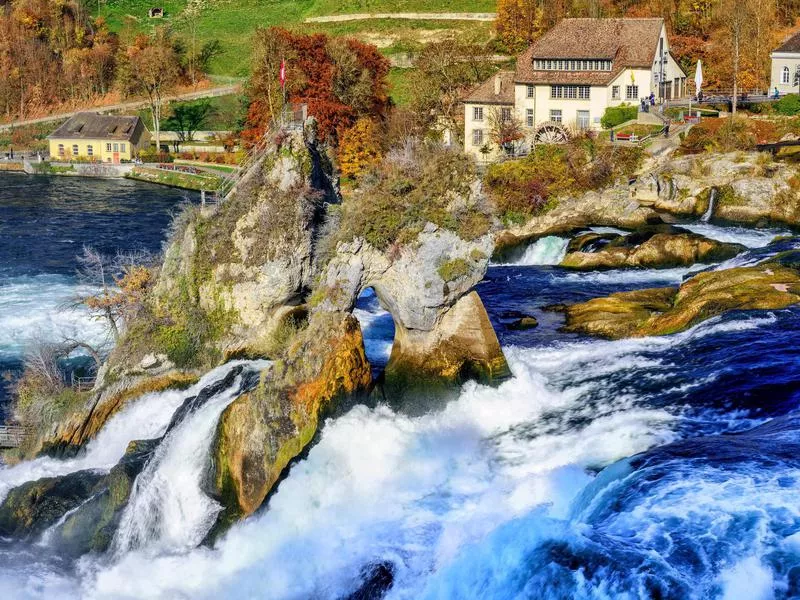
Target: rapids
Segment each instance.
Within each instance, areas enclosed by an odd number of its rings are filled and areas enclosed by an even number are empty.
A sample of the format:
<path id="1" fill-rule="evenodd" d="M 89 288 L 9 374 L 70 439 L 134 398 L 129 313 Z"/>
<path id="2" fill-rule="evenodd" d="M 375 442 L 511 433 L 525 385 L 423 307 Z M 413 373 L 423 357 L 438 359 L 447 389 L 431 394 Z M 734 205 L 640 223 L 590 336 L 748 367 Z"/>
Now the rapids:
<path id="1" fill-rule="evenodd" d="M 550 304 L 579 301 L 622 290 L 677 284 L 692 271 L 754 263 L 778 251 L 798 246 L 797 240 L 770 241 L 782 233 L 693 224 L 708 236 L 742 242 L 752 250 L 728 263 L 682 269 L 569 273 L 554 266 L 568 240 L 547 237 L 518 264 L 492 266 L 478 288 L 515 375 L 497 387 L 466 383 L 455 400 L 419 416 L 383 405 L 357 405 L 325 422 L 314 446 L 291 469 L 263 509 L 236 525 L 211 546 L 202 544 L 220 508 L 204 491 L 212 433 L 224 408 L 264 363 L 230 363 L 211 372 L 188 391 L 144 395 L 113 418 L 80 456 L 69 460 L 39 459 L 0 471 L 0 495 L 21 482 L 87 468 L 109 470 L 132 439 L 164 437 L 136 482 L 110 552 L 71 563 L 51 553 L 45 536 L 36 547 L 0 540 L 0 584 L 11 598 L 125 598 L 416 599 L 755 599 L 800 597 L 800 411 L 800 309 L 727 314 L 673 336 L 606 342 L 559 332 L 562 316 L 544 309 Z M 394 333 L 392 321 L 369 290 L 354 311 L 362 324 L 367 354 L 377 370 L 388 360 Z M 507 327 L 519 311 L 537 317 L 539 327 L 521 332 Z"/>

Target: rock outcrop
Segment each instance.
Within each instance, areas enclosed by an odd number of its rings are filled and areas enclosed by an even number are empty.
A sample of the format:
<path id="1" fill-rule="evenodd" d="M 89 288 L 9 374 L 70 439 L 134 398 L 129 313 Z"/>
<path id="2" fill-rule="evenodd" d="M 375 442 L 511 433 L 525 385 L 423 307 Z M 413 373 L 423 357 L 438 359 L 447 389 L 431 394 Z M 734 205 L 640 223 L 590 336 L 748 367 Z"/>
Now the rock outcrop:
<path id="1" fill-rule="evenodd" d="M 560 266 L 577 270 L 592 270 L 626 268 L 667 268 L 692 265 L 698 263 L 714 263 L 729 259 L 746 250 L 743 245 L 720 242 L 670 226 L 660 226 L 647 229 L 625 236 L 619 235 L 587 234 L 572 241 L 570 247 L 579 249 L 567 253 Z"/>
<path id="2" fill-rule="evenodd" d="M 289 349 L 285 358 L 275 365 L 268 377 L 253 391 L 241 396 L 226 409 L 219 422 L 213 453 L 215 458 L 212 494 L 220 500 L 224 507 L 213 535 L 217 534 L 235 520 L 253 513 L 263 502 L 290 462 L 301 453 L 315 435 L 321 418 L 343 398 L 366 394 L 371 382 L 371 368 L 366 358 L 359 324 L 353 316 L 345 313 L 318 313 Z"/>
<path id="3" fill-rule="evenodd" d="M 658 288 L 617 293 L 604 298 L 598 298 L 562 308 L 566 315 L 565 331 L 590 334 L 610 339 L 671 334 L 685 330 L 707 319 L 735 310 L 761 310 L 780 309 L 800 302 L 800 253 L 791 251 L 756 266 L 704 272 L 687 280 L 679 287 Z"/>
<path id="4" fill-rule="evenodd" d="M 405 246 L 394 260 L 362 240 L 340 245 L 323 278 L 323 300 L 316 309 L 350 311 L 362 290 L 372 287 L 382 304 L 392 315 L 395 325 L 395 340 L 383 380 L 383 391 L 391 401 L 398 401 L 413 391 L 427 390 L 427 393 L 471 379 L 487 382 L 500 381 L 510 373 L 498 341 L 478 294 L 470 291 L 484 276 L 493 247 L 493 238 L 489 235 L 467 242 L 453 233 L 429 223 L 412 244 Z"/>
<path id="5" fill-rule="evenodd" d="M 670 161 L 658 169 L 654 175 L 657 181 L 657 194 L 652 202 L 647 202 L 653 209 L 678 215 L 706 216 L 710 220 L 734 222 L 757 226 L 765 226 L 772 224 L 800 225 L 800 174 L 794 165 L 773 160 L 769 154 L 737 152 L 725 154 L 687 156 Z"/>

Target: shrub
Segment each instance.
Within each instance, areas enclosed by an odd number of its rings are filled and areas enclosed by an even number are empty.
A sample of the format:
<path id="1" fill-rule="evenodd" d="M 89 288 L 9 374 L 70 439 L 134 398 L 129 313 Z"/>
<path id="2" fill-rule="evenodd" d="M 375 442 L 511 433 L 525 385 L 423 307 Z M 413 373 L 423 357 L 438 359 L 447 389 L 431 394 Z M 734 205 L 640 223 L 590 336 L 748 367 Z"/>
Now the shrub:
<path id="1" fill-rule="evenodd" d="M 738 118 L 734 119 L 713 119 L 704 121 L 692 128 L 682 141 L 681 149 L 684 154 L 695 154 L 703 152 L 729 152 L 737 150 L 752 150 L 758 142 L 756 125 L 750 120 L 745 118 Z"/>
<path id="2" fill-rule="evenodd" d="M 342 176 L 355 178 L 359 177 L 372 168 L 379 162 L 381 157 L 380 136 L 378 127 L 372 119 L 364 118 L 358 120 L 354 126 L 346 130 L 341 136 L 338 157 Z"/>
<path id="3" fill-rule="evenodd" d="M 777 113 L 787 116 L 792 116 L 800 114 L 800 95 L 796 94 L 787 94 L 774 103 L 774 108 Z"/>
<path id="4" fill-rule="evenodd" d="M 138 158 L 144 162 L 149 163 L 171 163 L 174 159 L 170 153 L 163 152 L 159 152 L 154 149 L 149 149 L 138 152 Z"/>
<path id="5" fill-rule="evenodd" d="M 638 112 L 638 107 L 626 103 L 620 105 L 615 107 L 608 107 L 601 119 L 601 124 L 603 128 L 608 129 L 637 118 Z"/>
<path id="6" fill-rule="evenodd" d="M 471 272 L 471 267 L 468 261 L 462 258 L 456 258 L 445 261 L 439 265 L 437 271 L 441 278 L 446 282 L 450 282 L 467 275 Z"/>

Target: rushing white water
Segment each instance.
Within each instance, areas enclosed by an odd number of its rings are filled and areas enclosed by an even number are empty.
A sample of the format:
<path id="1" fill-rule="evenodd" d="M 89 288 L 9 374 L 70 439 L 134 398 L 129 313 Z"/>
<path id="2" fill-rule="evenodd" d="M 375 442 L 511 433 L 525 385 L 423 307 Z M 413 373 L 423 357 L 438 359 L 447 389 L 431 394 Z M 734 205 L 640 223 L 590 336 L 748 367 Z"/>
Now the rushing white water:
<path id="1" fill-rule="evenodd" d="M 188 415 L 168 434 L 136 481 L 113 543 L 114 551 L 119 554 L 135 549 L 146 548 L 157 551 L 187 550 L 198 545 L 212 526 L 221 506 L 204 493 L 202 488 L 203 478 L 209 462 L 209 452 L 219 418 L 226 407 L 237 397 L 242 375 L 238 375 L 233 385 L 218 393 Z M 245 364 L 245 369 L 257 371 L 265 369 L 270 363 L 266 361 L 253 361 Z"/>
<path id="2" fill-rule="evenodd" d="M 513 264 L 520 266 L 549 265 L 558 265 L 564 259 L 570 239 L 556 236 L 546 236 L 538 240 L 527 248 L 521 258 Z"/>
<path id="3" fill-rule="evenodd" d="M 792 231 L 781 229 L 750 229 L 736 226 L 724 227 L 719 226 L 708 223 L 692 223 L 688 224 L 681 224 L 678 226 L 713 240 L 729 243 L 738 243 L 750 248 L 760 248 L 769 245 L 776 237 L 781 236 L 792 235 Z"/>
<path id="4" fill-rule="evenodd" d="M 708 223 L 713 215 L 716 205 L 718 193 L 718 188 L 712 188 L 709 198 L 709 203 L 708 207 L 706 211 L 701 218 L 701 222 Z"/>
<path id="5" fill-rule="evenodd" d="M 243 361 L 234 361 L 208 372 L 194 385 L 186 390 L 169 390 L 162 392 L 145 394 L 129 404 L 109 420 L 87 447 L 84 453 L 72 459 L 62 460 L 46 457 L 20 463 L 11 467 L 0 467 L 0 501 L 5 497 L 9 490 L 23 483 L 46 477 L 53 477 L 87 469 L 110 470 L 123 455 L 130 441 L 140 439 L 153 439 L 163 435 L 175 411 L 185 399 L 197 394 L 205 387 L 223 378 L 234 367 Z"/>
<path id="6" fill-rule="evenodd" d="M 17 277 L 0 282 L 0 358 L 20 356 L 28 343 L 38 336 L 49 341 L 56 341 L 66 337 L 77 337 L 96 346 L 102 345 L 106 337 L 104 324 L 85 310 L 71 307 L 71 303 L 76 295 L 90 292 L 90 288 L 79 286 L 66 277 L 55 275 L 41 275 L 32 277 Z"/>
<path id="7" fill-rule="evenodd" d="M 129 551 L 111 568 L 86 564 L 87 595 L 97 597 L 163 598 L 182 597 L 258 597 L 267 589 L 271 598 L 334 598 L 351 590 L 363 564 L 380 558 L 400 564 L 390 598 L 416 598 L 430 571 L 449 563 L 465 545 L 476 542 L 501 524 L 539 507 L 551 516 L 564 518 L 570 502 L 591 478 L 584 468 L 608 463 L 671 439 L 675 417 L 665 410 L 636 407 L 629 396 L 611 396 L 589 406 L 584 402 L 585 384 L 553 390 L 539 362 L 545 351 L 510 348 L 506 351 L 516 377 L 497 388 L 467 384 L 458 399 L 436 413 L 410 419 L 383 406 L 372 409 L 360 406 L 325 426 L 322 437 L 306 459 L 296 464 L 269 504 L 269 510 L 234 527 L 216 550 L 195 549 L 181 555 Z M 618 355 L 599 353 L 595 342 L 579 344 L 572 353 L 553 348 L 563 369 L 636 369 L 639 365 L 624 348 Z M 565 416 L 577 412 L 586 416 L 583 425 L 574 424 Z M 159 507 L 138 505 L 133 511 L 142 514 Z M 186 541 L 182 532 L 172 542 Z M 181 484 L 197 487 L 197 480 Z"/>

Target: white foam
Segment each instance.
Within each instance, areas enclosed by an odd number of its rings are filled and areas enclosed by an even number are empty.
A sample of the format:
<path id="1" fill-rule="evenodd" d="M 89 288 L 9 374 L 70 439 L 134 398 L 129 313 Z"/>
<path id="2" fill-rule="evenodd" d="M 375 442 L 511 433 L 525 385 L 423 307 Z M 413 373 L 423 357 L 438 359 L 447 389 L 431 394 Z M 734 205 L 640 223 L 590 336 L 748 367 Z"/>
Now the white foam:
<path id="1" fill-rule="evenodd" d="M 374 292 L 370 289 L 365 291 L 359 299 L 358 307 L 353 310 L 353 314 L 359 321 L 362 331 L 367 358 L 372 366 L 382 367 L 387 364 L 392 350 L 394 333 L 394 325 L 391 315 L 382 308 Z"/>
<path id="2" fill-rule="evenodd" d="M 106 329 L 102 321 L 94 317 L 86 310 L 70 306 L 78 294 L 88 294 L 92 288 L 77 285 L 74 281 L 62 276 L 52 275 L 41 275 L 30 277 L 18 277 L 0 282 L 0 357 L 21 357 L 27 344 L 37 337 L 50 341 L 58 341 L 66 337 L 79 339 L 99 347 L 106 342 Z"/>
<path id="3" fill-rule="evenodd" d="M 732 567 L 723 571 L 720 576 L 724 588 L 722 600 L 771 600 L 775 599 L 773 575 L 771 569 L 762 564 L 758 557 L 752 556 L 740 561 Z"/>
<path id="4" fill-rule="evenodd" d="M 136 481 L 128 504 L 122 516 L 113 544 L 114 552 L 118 554 L 145 547 L 149 550 L 164 551 L 177 551 L 191 549 L 198 545 L 212 526 L 221 507 L 204 493 L 203 487 L 211 445 L 220 415 L 230 403 L 238 397 L 239 383 L 235 383 L 207 401 L 187 416 L 169 433 Z M 260 371 L 269 365 L 269 361 L 254 361 L 247 364 L 246 368 Z"/>
<path id="5" fill-rule="evenodd" d="M 89 597 L 255 597 L 269 589 L 271 598 L 337 597 L 351 589 L 362 565 L 383 557 L 399 564 L 392 596 L 414 598 L 431 570 L 448 564 L 464 546 L 479 540 L 501 524 L 539 507 L 554 516 L 564 516 L 570 502 L 590 479 L 583 467 L 606 463 L 671 439 L 674 417 L 661 410 L 631 409 L 628 399 L 613 400 L 596 408 L 601 417 L 581 426 L 559 421 L 558 415 L 581 408 L 581 389 L 550 390 L 530 351 L 510 348 L 508 354 L 515 377 L 497 388 L 468 383 L 459 398 L 437 413 L 414 418 L 398 414 L 383 405 L 373 409 L 360 406 L 325 426 L 320 442 L 296 465 L 270 502 L 269 510 L 234 527 L 216 550 L 196 549 L 179 556 L 133 551 L 108 570 L 96 564 L 84 564 Z"/>
<path id="6" fill-rule="evenodd" d="M 186 390 L 169 390 L 162 392 L 146 394 L 131 402 L 122 410 L 111 418 L 100 431 L 95 439 L 89 442 L 85 452 L 77 457 L 65 460 L 43 457 L 20 463 L 11 467 L 0 467 L 0 502 L 5 497 L 9 490 L 26 482 L 48 477 L 53 477 L 87 469 L 110 470 L 124 454 L 129 442 L 133 440 L 158 438 L 163 435 L 175 411 L 185 399 L 196 394 L 205 387 L 223 378 L 231 369 L 243 361 L 236 361 L 208 372 L 198 383 Z"/>
<path id="7" fill-rule="evenodd" d="M 753 229 L 735 226 L 723 227 L 706 223 L 693 223 L 689 224 L 680 224 L 677 226 L 716 241 L 741 244 L 749 248 L 759 248 L 767 246 L 778 236 L 793 235 L 791 231 L 786 229 Z"/>
<path id="8" fill-rule="evenodd" d="M 557 265 L 562 262 L 566 254 L 569 239 L 555 236 L 547 236 L 537 240 L 536 242 L 527 247 L 524 253 L 517 261 L 511 264 L 521 266 L 552 265 Z"/>

